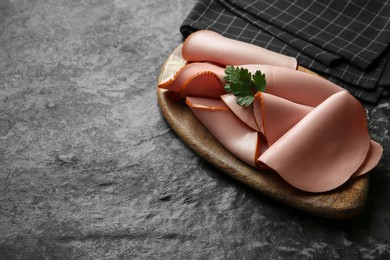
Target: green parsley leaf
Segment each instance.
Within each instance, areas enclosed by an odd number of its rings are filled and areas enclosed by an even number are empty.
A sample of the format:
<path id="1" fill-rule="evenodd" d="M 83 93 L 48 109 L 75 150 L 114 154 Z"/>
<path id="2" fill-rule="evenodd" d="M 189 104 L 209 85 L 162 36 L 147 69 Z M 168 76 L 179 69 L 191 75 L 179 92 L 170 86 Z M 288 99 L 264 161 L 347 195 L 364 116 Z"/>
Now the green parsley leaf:
<path id="1" fill-rule="evenodd" d="M 256 86 L 256 90 L 259 91 L 263 92 L 265 91 L 266 83 L 265 74 L 262 74 L 260 70 L 257 70 L 253 76 L 253 80 Z"/>
<path id="2" fill-rule="evenodd" d="M 265 91 L 266 83 L 265 74 L 262 74 L 260 70 L 257 70 L 253 76 L 247 69 L 230 66 L 227 66 L 225 70 L 225 76 L 224 78 L 227 83 L 224 87 L 227 92 L 231 93 L 237 97 L 237 104 L 247 107 L 253 103 L 255 94 L 259 91 L 263 92 Z"/>

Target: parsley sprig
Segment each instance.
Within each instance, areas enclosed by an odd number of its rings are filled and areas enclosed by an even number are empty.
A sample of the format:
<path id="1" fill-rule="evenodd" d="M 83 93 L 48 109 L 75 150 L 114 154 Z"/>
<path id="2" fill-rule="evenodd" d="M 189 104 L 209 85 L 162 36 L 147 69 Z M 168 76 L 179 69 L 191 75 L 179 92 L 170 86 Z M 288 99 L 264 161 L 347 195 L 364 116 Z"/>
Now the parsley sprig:
<path id="1" fill-rule="evenodd" d="M 257 70 L 253 76 L 247 69 L 236 67 L 231 66 L 227 66 L 225 70 L 225 74 L 226 74 L 224 78 L 227 82 L 224 87 L 227 92 L 231 93 L 237 97 L 237 104 L 247 107 L 253 103 L 255 94 L 259 91 L 264 92 L 266 85 L 265 74 L 262 74 L 260 70 Z"/>

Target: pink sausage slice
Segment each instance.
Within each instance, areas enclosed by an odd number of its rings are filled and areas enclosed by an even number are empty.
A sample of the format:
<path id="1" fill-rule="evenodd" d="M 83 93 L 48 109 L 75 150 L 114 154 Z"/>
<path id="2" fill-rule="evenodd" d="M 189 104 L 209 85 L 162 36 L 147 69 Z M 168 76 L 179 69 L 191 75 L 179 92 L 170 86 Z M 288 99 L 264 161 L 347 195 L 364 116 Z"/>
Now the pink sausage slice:
<path id="1" fill-rule="evenodd" d="M 182 67 L 175 75 L 170 81 L 159 84 L 159 87 L 180 93 L 180 97 L 193 96 L 205 97 L 214 98 L 218 98 L 227 92 L 224 89 L 224 79 L 223 81 L 224 73 L 224 68 L 208 63 L 191 63 Z"/>
<path id="2" fill-rule="evenodd" d="M 259 132 L 260 132 L 260 129 L 256 122 L 253 111 L 253 107 L 245 107 L 237 104 L 236 102 L 237 98 L 232 94 L 226 94 L 221 96 L 221 98 L 224 102 L 235 115 L 242 121 L 250 127 L 255 130 Z"/>
<path id="3" fill-rule="evenodd" d="M 359 168 L 353 175 L 353 177 L 355 177 L 363 175 L 374 168 L 379 162 L 381 158 L 383 153 L 383 149 L 381 145 L 376 142 L 372 140 L 371 139 L 370 147 L 367 156 L 365 160 Z"/>
<path id="4" fill-rule="evenodd" d="M 314 107 L 318 105 L 335 93 L 346 90 L 320 77 L 296 70 L 292 70 L 280 67 L 264 65 L 242 65 L 241 67 L 247 68 L 250 72 L 255 73 L 256 70 L 261 70 L 261 72 L 265 74 L 266 82 L 266 87 L 265 92 L 291 101 L 297 103 Z"/>
<path id="5" fill-rule="evenodd" d="M 273 169 L 284 179 L 293 186 L 304 191 L 315 192 L 324 192 L 335 188 L 341 185 L 349 179 L 353 173 L 357 171 L 362 164 L 366 157 L 370 146 L 370 138 L 367 127 L 365 114 L 364 110 L 358 101 L 347 92 L 342 91 L 333 95 L 313 110 L 277 141 L 271 146 L 260 156 L 259 160 Z"/>
<path id="6" fill-rule="evenodd" d="M 254 116 L 258 126 L 260 127 L 267 140 L 269 147 L 274 143 L 289 130 L 294 126 L 311 111 L 312 111 L 313 107 L 303 105 L 295 103 L 286 99 L 285 99 L 265 93 L 257 92 L 253 105 Z"/>
<path id="7" fill-rule="evenodd" d="M 191 34 L 185 41 L 183 45 L 182 52 L 183 58 L 188 61 L 210 61 L 225 65 L 259 64 L 267 64 L 277 66 L 281 66 L 295 70 L 297 67 L 297 61 L 295 58 L 286 56 L 260 47 L 255 45 L 232 39 L 225 37 L 215 32 L 207 30 L 201 30 Z"/>
<path id="8" fill-rule="evenodd" d="M 217 140 L 225 147 L 236 156 L 251 166 L 256 166 L 255 158 L 258 146 L 258 133 L 239 120 L 228 108 L 224 102 L 220 100 L 195 97 L 186 97 L 186 103 L 188 104 L 195 115 Z"/>

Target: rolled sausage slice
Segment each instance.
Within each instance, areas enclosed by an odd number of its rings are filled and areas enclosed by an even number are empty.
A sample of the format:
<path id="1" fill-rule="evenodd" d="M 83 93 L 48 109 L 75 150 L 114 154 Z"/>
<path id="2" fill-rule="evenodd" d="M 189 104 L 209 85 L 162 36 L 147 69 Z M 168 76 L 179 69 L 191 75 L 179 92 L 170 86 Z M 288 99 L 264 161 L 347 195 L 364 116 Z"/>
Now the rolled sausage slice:
<path id="1" fill-rule="evenodd" d="M 223 36 L 215 32 L 207 30 L 201 30 L 191 34 L 184 42 L 183 46 L 182 53 L 184 59 L 191 62 L 196 61 L 209 61 L 218 63 L 224 65 L 260 64 L 265 64 L 284 67 L 295 70 L 297 67 L 297 61 L 295 58 L 283 55 L 260 47 L 255 45 L 232 39 Z"/>

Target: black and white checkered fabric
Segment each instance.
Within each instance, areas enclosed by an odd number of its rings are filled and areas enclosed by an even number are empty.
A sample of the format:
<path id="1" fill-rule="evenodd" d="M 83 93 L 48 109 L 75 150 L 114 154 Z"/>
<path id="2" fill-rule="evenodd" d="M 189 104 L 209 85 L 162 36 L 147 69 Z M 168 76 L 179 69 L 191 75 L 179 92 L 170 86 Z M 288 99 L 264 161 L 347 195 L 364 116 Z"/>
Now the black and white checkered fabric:
<path id="1" fill-rule="evenodd" d="M 385 96 L 390 88 L 390 50 L 389 46 L 390 38 L 390 4 L 388 0 L 314 0 L 310 1 L 304 0 L 199 0 L 183 23 L 180 29 L 185 38 L 192 32 L 201 29 L 209 29 L 220 33 L 225 36 L 258 45 L 267 49 L 297 58 L 299 64 L 316 72 L 333 82 L 347 89 L 359 99 L 370 102 L 377 102 L 381 96 Z"/>

